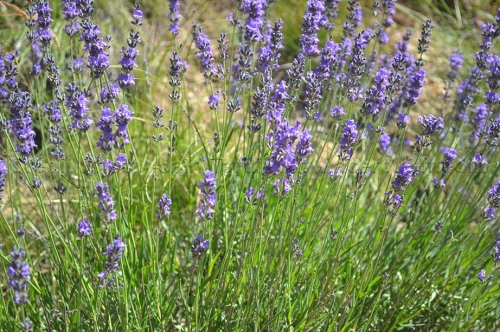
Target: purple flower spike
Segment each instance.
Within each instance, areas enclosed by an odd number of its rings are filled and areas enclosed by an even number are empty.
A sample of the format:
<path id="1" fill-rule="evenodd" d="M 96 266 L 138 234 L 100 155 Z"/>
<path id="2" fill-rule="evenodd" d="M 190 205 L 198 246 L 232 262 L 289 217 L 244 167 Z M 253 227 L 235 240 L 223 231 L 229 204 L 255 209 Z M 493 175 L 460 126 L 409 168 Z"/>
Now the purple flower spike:
<path id="1" fill-rule="evenodd" d="M 127 130 L 128 123 L 132 120 L 133 112 L 129 110 L 128 105 L 121 105 L 115 113 L 113 117 L 114 117 L 115 122 L 118 127 L 115 133 L 115 137 L 123 138 L 122 139 L 123 144 L 128 144 L 130 142 Z M 115 142 L 116 144 L 116 139 Z"/>
<path id="2" fill-rule="evenodd" d="M 13 92 L 10 96 L 9 101 L 11 118 L 8 122 L 8 126 L 11 130 L 12 134 L 17 138 L 16 151 L 23 156 L 26 157 L 32 153 L 34 148 L 37 147 L 34 140 L 36 134 L 33 128 L 31 114 L 29 110 L 32 106 L 29 92 Z"/>
<path id="3" fill-rule="evenodd" d="M 432 181 L 433 184 L 435 189 L 437 189 L 442 188 L 446 186 L 444 179 L 445 178 L 441 178 L 439 179 L 438 177 L 434 177 Z"/>
<path id="4" fill-rule="evenodd" d="M 491 207 L 497 208 L 500 207 L 500 181 L 497 181 L 488 191 L 488 201 Z"/>
<path id="5" fill-rule="evenodd" d="M 409 84 L 406 92 L 405 97 L 404 107 L 408 107 L 414 105 L 418 102 L 419 96 L 423 88 L 423 85 L 425 81 L 425 72 L 423 69 L 419 69 L 417 72 L 411 75 Z"/>
<path id="6" fill-rule="evenodd" d="M 201 73 L 203 73 L 206 78 L 210 78 L 215 74 L 216 70 L 214 64 L 215 60 L 211 46 L 210 40 L 206 34 L 202 33 L 200 28 L 200 31 L 195 31 L 196 37 L 195 44 L 198 50 L 195 54 L 196 57 L 200 59 L 201 67 Z"/>
<path id="7" fill-rule="evenodd" d="M 423 126 L 424 133 L 425 135 L 429 135 L 443 129 L 444 127 L 444 122 L 442 118 L 436 118 L 433 114 L 426 116 L 419 116 L 417 122 Z"/>
<path id="8" fill-rule="evenodd" d="M 299 163 L 305 163 L 307 159 L 307 158 L 314 150 L 312 147 L 312 136 L 309 130 L 307 129 L 300 134 L 300 136 L 299 140 L 296 146 L 296 150 L 297 158 Z"/>
<path id="9" fill-rule="evenodd" d="M 352 157 L 353 151 L 353 147 L 358 137 L 358 131 L 354 120 L 348 120 L 345 125 L 340 139 L 340 158 L 343 159 L 348 160 Z"/>
<path id="10" fill-rule="evenodd" d="M 193 242 L 192 246 L 191 247 L 191 252 L 193 256 L 193 258 L 200 259 L 209 247 L 210 243 L 209 244 L 209 240 L 203 240 L 202 235 L 198 234 Z"/>
<path id="11" fill-rule="evenodd" d="M 174 36 L 177 36 L 179 32 L 180 28 L 179 23 L 178 23 L 181 17 L 180 6 L 180 1 L 178 0 L 169 0 L 169 8 L 170 12 L 168 16 L 169 19 L 172 23 L 169 28 L 169 32 L 170 30 L 172 32 Z"/>
<path id="12" fill-rule="evenodd" d="M 109 86 L 103 87 L 100 94 L 101 100 L 102 103 L 105 104 L 115 100 L 116 96 L 120 93 L 120 89 L 118 85 L 115 83 L 110 83 Z"/>
<path id="13" fill-rule="evenodd" d="M 119 235 L 114 238 L 113 244 L 109 244 L 106 251 L 102 254 L 108 257 L 105 266 L 105 271 L 98 274 L 99 279 L 101 279 L 101 287 L 103 286 L 105 281 L 108 276 L 119 269 L 119 263 L 121 258 L 123 254 L 123 249 L 127 246 L 123 242 Z M 114 278 L 112 278 L 107 282 L 106 287 L 109 288 L 114 285 Z"/>
<path id="14" fill-rule="evenodd" d="M 320 0 L 309 0 L 307 3 L 307 9 L 304 14 L 302 26 L 302 35 L 300 40 L 301 48 L 301 53 L 307 56 L 315 56 L 319 54 L 319 50 L 318 45 L 319 40 L 317 36 L 317 33 L 321 27 L 326 27 L 329 23 L 327 18 L 324 14 L 326 9 L 324 1 Z"/>
<path id="15" fill-rule="evenodd" d="M 162 194 L 161 198 L 160 199 L 157 204 L 157 214 L 161 220 L 165 219 L 167 216 L 171 214 L 170 205 L 172 204 L 172 200 L 165 194 Z"/>
<path id="16" fill-rule="evenodd" d="M 379 141 L 381 151 L 387 153 L 385 154 L 389 155 L 392 153 L 392 149 L 390 145 L 391 143 L 391 137 L 388 133 L 384 133 L 380 136 Z"/>
<path id="17" fill-rule="evenodd" d="M 83 220 L 85 221 L 81 221 L 78 225 L 77 235 L 79 238 L 83 238 L 88 236 L 92 233 L 92 229 L 89 221 L 87 220 Z"/>
<path id="18" fill-rule="evenodd" d="M 473 163 L 477 166 L 482 166 L 488 164 L 486 157 L 482 154 L 480 153 L 478 153 L 473 157 L 472 162 Z"/>
<path id="19" fill-rule="evenodd" d="M 117 157 L 116 159 L 116 163 L 115 164 L 118 169 L 124 169 L 127 163 L 127 158 L 125 154 L 124 153 L 120 153 Z"/>
<path id="20" fill-rule="evenodd" d="M 110 65 L 109 60 L 109 54 L 105 51 L 110 47 L 108 43 L 104 38 L 99 36 L 101 32 L 98 25 L 94 24 L 91 20 L 87 18 L 80 23 L 83 29 L 79 40 L 85 42 L 84 50 L 88 52 L 88 64 L 90 68 L 92 77 L 97 78 L 101 77 Z"/>
<path id="21" fill-rule="evenodd" d="M 496 208 L 500 207 L 500 181 L 498 181 L 488 190 L 488 194 L 487 201 L 488 205 L 485 207 L 481 215 L 483 219 L 490 220 L 494 218 L 495 218 L 495 212 Z"/>
<path id="22" fill-rule="evenodd" d="M 463 60 L 463 56 L 464 55 L 459 52 L 455 52 L 449 57 L 451 71 L 450 69 L 450 71 L 447 75 L 450 80 L 450 81 L 454 81 L 457 75 L 458 69 L 462 68 Z"/>
<path id="23" fill-rule="evenodd" d="M 11 262 L 7 269 L 8 282 L 7 285 L 8 287 L 13 289 L 14 293 L 14 303 L 19 306 L 28 303 L 28 292 L 27 294 L 28 283 L 30 279 L 30 269 L 28 265 L 25 260 L 26 252 L 24 249 L 14 247 L 14 250 L 10 254 Z"/>
<path id="24" fill-rule="evenodd" d="M 118 215 L 114 209 L 113 210 L 115 203 L 111 196 L 109 192 L 109 185 L 102 183 L 98 183 L 95 188 L 99 199 L 98 205 L 100 209 L 100 214 L 104 217 L 104 221 L 108 223 L 113 221 L 117 219 Z"/>
<path id="25" fill-rule="evenodd" d="M 3 159 L 0 159 L 0 201 L 3 197 L 3 195 L 6 179 L 8 169 L 7 164 Z"/>
<path id="26" fill-rule="evenodd" d="M 69 109 L 69 114 L 73 120 L 71 124 L 71 129 L 77 129 L 83 132 L 85 132 L 89 129 L 93 122 L 91 118 L 86 112 L 90 111 L 88 96 L 88 92 L 86 90 L 80 91 L 79 86 L 71 82 L 65 89 L 67 93 L 66 101 L 66 105 Z"/>
<path id="27" fill-rule="evenodd" d="M 494 263 L 496 264 L 500 263 L 500 241 L 497 241 L 495 246 L 494 247 L 495 254 L 494 255 Z"/>
<path id="28" fill-rule="evenodd" d="M 336 106 L 330 111 L 330 115 L 337 120 L 339 120 L 345 115 L 344 108 L 342 107 Z"/>
<path id="29" fill-rule="evenodd" d="M 415 172 L 411 164 L 407 162 L 401 164 L 399 169 L 396 175 L 396 178 L 393 180 L 392 185 L 394 189 L 395 192 L 400 192 L 404 191 L 406 187 L 413 179 L 414 174 Z"/>
<path id="30" fill-rule="evenodd" d="M 480 271 L 477 275 L 478 278 L 481 283 L 483 283 L 486 275 L 486 273 L 484 269 Z"/>
<path id="31" fill-rule="evenodd" d="M 442 162 L 442 170 L 443 174 L 446 174 L 452 166 L 453 162 L 457 157 L 457 152 L 455 149 L 451 149 L 446 147 L 442 147 L 441 151 L 443 154 L 445 159 Z"/>
<path id="32" fill-rule="evenodd" d="M 202 200 L 200 208 L 197 212 L 197 215 L 203 220 L 211 220 L 212 216 L 215 212 L 214 208 L 217 202 L 215 188 L 216 190 L 216 182 L 215 173 L 211 171 L 207 170 L 205 173 L 205 178 L 201 181 L 200 186 L 200 190 L 202 194 Z"/>
<path id="33" fill-rule="evenodd" d="M 220 94 L 218 93 L 214 93 L 214 94 L 209 96 L 208 103 L 211 110 L 218 110 L 219 108 Z"/>
<path id="34" fill-rule="evenodd" d="M 98 147 L 105 152 L 108 152 L 112 150 L 112 146 L 116 146 L 117 145 L 115 136 L 113 134 L 112 125 L 114 122 L 112 113 L 110 108 L 102 108 L 102 115 L 96 125 L 101 133 L 102 133 L 97 144 Z"/>
<path id="35" fill-rule="evenodd" d="M 264 40 L 263 30 L 265 23 L 264 17 L 265 15 L 265 10 L 268 5 L 266 0 L 243 0 L 240 9 L 249 16 L 248 17 L 245 22 L 245 30 L 244 35 L 245 41 L 250 42 L 256 42 Z"/>

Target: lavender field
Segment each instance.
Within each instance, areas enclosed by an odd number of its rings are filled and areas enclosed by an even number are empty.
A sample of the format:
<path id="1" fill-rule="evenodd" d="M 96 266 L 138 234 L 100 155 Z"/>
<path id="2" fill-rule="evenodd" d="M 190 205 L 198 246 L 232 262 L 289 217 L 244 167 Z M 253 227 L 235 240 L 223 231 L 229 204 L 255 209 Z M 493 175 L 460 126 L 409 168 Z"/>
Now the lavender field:
<path id="1" fill-rule="evenodd" d="M 469 1 L 414 1 L 302 0 L 146 1 L 138 3 L 108 0 L 16 1 L 0 2 L 0 331 L 495 331 L 500 329 L 500 229 L 498 220 L 500 201 L 500 7 Z"/>

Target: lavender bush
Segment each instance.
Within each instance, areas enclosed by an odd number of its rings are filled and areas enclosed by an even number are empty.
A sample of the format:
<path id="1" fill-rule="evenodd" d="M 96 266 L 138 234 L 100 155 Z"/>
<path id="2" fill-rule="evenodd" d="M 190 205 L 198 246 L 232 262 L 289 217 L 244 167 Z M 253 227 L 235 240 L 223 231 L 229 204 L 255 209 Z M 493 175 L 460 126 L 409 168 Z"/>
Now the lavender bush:
<path id="1" fill-rule="evenodd" d="M 284 34 L 290 15 L 276 16 L 274 1 L 240 0 L 224 20 L 197 20 L 189 4 L 172 0 L 159 18 L 153 3 L 127 4 L 114 14 L 119 29 L 104 19 L 108 4 L 87 0 L 64 0 L 60 3 L 36 0 L 21 6 L 0 2 L 3 12 L 18 13 L 4 18 L 10 29 L 3 29 L 0 56 L 0 124 L 2 143 L 0 162 L 0 222 L 3 299 L 0 303 L 0 330 L 5 331 L 71 330 L 228 331 L 252 330 L 287 331 L 498 330 L 500 323 L 500 289 L 497 284 L 500 255 L 498 212 L 500 205 L 500 175 L 497 147 L 500 136 L 500 57 L 496 48 L 500 34 L 500 9 L 477 31 L 476 52 L 454 49 L 443 72 L 427 54 L 434 48 L 433 21 L 422 20 L 419 31 L 396 34 L 396 1 L 359 1 L 303 0 L 300 37 Z M 441 89 L 427 89 L 425 84 L 441 75 Z M 296 41 L 296 53 L 283 45 Z"/>

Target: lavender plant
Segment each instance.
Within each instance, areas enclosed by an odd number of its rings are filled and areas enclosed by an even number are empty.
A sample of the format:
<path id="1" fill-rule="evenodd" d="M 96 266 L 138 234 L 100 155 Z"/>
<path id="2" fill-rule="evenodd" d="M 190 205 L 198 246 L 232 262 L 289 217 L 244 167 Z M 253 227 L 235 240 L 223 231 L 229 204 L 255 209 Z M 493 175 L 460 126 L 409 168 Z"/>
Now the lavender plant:
<path id="1" fill-rule="evenodd" d="M 0 66 L 0 258 L 0 281 L 5 295 L 0 303 L 0 330 L 68 330 L 229 331 L 250 330 L 289 331 L 497 330 L 500 311 L 498 276 L 500 253 L 498 214 L 500 203 L 500 172 L 498 167 L 500 56 L 496 48 L 500 34 L 500 8 L 488 16 L 463 47 L 439 48 L 448 32 L 429 19 L 420 21 L 417 34 L 397 24 L 396 1 L 297 1 L 301 23 L 293 22 L 293 12 L 280 10 L 285 2 L 243 0 L 216 19 L 206 17 L 207 3 L 170 1 L 167 7 L 150 0 L 136 5 L 88 0 L 64 0 L 61 4 L 40 0 L 32 0 L 24 7 L 0 2 L 1 33 Z M 301 35 L 286 34 L 292 24 Z"/>

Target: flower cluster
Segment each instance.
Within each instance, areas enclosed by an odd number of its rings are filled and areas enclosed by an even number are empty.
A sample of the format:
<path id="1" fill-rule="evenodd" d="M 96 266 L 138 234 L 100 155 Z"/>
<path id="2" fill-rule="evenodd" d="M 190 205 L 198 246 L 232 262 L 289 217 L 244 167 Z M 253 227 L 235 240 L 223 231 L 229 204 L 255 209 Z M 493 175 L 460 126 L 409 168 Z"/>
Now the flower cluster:
<path id="1" fill-rule="evenodd" d="M 172 204 L 172 200 L 166 194 L 162 194 L 161 198 L 160 199 L 157 204 L 158 209 L 156 213 L 159 217 L 163 221 L 167 216 L 171 214 L 170 205 Z"/>
<path id="2" fill-rule="evenodd" d="M 115 272 L 120 268 L 119 263 L 121 258 L 123 254 L 123 250 L 126 246 L 119 235 L 114 238 L 113 243 L 108 245 L 107 250 L 102 254 L 108 257 L 105 266 L 105 270 L 97 275 L 101 280 L 101 287 L 103 287 L 105 281 L 109 275 Z M 111 278 L 106 284 L 106 288 L 111 288 L 114 284 L 114 278 Z"/>
<path id="3" fill-rule="evenodd" d="M 358 132 L 357 127 L 355 121 L 351 119 L 346 121 L 344 128 L 341 134 L 340 143 L 340 150 L 339 158 L 346 160 L 351 159 L 353 152 L 353 148 L 358 138 Z"/>
<path id="4" fill-rule="evenodd" d="M 477 166 L 482 166 L 488 164 L 487 159 L 482 153 L 477 153 L 473 158 L 471 162 Z"/>
<path id="5" fill-rule="evenodd" d="M 495 264 L 496 264 L 500 263 L 500 241 L 497 241 L 495 246 L 494 247 L 495 255 L 494 253 L 493 259 Z"/>
<path id="6" fill-rule="evenodd" d="M 137 44 L 141 42 L 140 35 L 140 31 L 131 30 L 127 42 L 128 49 L 123 46 L 121 53 L 123 54 L 122 58 L 119 63 L 121 66 L 122 73 L 118 77 L 118 82 L 120 87 L 124 88 L 134 84 L 134 76 L 132 73 L 133 68 L 137 67 L 136 60 L 137 56 L 139 55 L 139 51 L 137 49 Z M 142 25 L 141 19 L 143 15 L 139 4 L 135 4 L 133 15 L 134 20 L 130 22 L 135 26 Z"/>
<path id="7" fill-rule="evenodd" d="M 7 164 L 3 159 L 0 159 L 0 201 L 3 197 L 3 195 L 5 187 L 6 178 L 8 169 Z"/>
<path id="8" fill-rule="evenodd" d="M 484 209 L 482 213 L 482 217 L 485 219 L 490 220 L 495 218 L 495 211 L 499 206 L 500 208 L 500 181 L 496 181 L 493 185 L 488 191 L 488 196 L 487 198 L 488 204 Z"/>
<path id="9" fill-rule="evenodd" d="M 303 18 L 302 29 L 302 35 L 300 41 L 301 49 L 301 53 L 307 56 L 314 56 L 319 54 L 318 44 L 319 40 L 317 34 L 321 27 L 326 27 L 329 23 L 327 18 L 324 14 L 325 10 L 325 2 L 322 0 L 308 0 L 307 5 L 307 9 L 305 13 Z"/>
<path id="10" fill-rule="evenodd" d="M 265 45 L 259 48 L 258 53 L 258 65 L 257 67 L 259 71 L 266 74 L 265 80 L 268 82 L 270 81 L 270 77 L 271 71 L 279 68 L 278 60 L 281 55 L 278 51 L 283 47 L 282 43 L 283 35 L 281 31 L 283 23 L 282 19 L 276 21 L 272 29 L 268 29 L 270 32 Z"/>
<path id="11" fill-rule="evenodd" d="M 193 258 L 200 259 L 205 252 L 209 249 L 210 244 L 209 240 L 203 240 L 202 235 L 198 234 L 194 240 L 191 247 L 191 251 Z"/>
<path id="12" fill-rule="evenodd" d="M 211 171 L 207 170 L 205 173 L 205 177 L 200 183 L 200 190 L 202 195 L 201 204 L 199 209 L 196 214 L 203 220 L 211 220 L 212 216 L 215 212 L 214 208 L 217 202 L 216 189 L 216 182 L 215 173 Z"/>
<path id="13" fill-rule="evenodd" d="M 32 7 L 27 9 L 27 13 L 30 17 L 25 24 L 31 29 L 27 34 L 27 38 L 31 41 L 31 50 L 30 54 L 32 58 L 33 64 L 31 74 L 36 75 L 40 74 L 42 69 L 42 56 L 47 55 L 53 35 L 52 31 L 50 29 L 50 24 L 53 20 L 51 16 L 52 9 L 48 1 L 40 0 Z M 33 21 L 32 17 L 36 15 L 37 19 Z M 36 31 L 32 30 L 36 26 Z"/>
<path id="14" fill-rule="evenodd" d="M 109 186 L 101 182 L 95 186 L 95 190 L 98 196 L 99 200 L 98 206 L 100 209 L 100 213 L 103 217 L 103 222 L 109 223 L 117 219 L 118 215 L 114 209 L 115 201 L 113 200 L 109 191 Z"/>
<path id="15" fill-rule="evenodd" d="M 437 118 L 431 114 L 427 116 L 419 116 L 417 122 L 422 125 L 423 129 L 424 136 L 415 135 L 416 141 L 416 148 L 419 149 L 429 146 L 432 142 L 428 140 L 427 136 L 437 132 L 444 128 L 444 121 L 441 117 Z"/>
<path id="16" fill-rule="evenodd" d="M 49 141 L 53 146 L 50 151 L 51 156 L 57 159 L 63 159 L 65 155 L 62 146 L 63 141 L 62 134 L 63 130 L 61 125 L 62 117 L 60 106 L 59 106 L 62 102 L 61 98 L 57 98 L 44 105 L 44 110 L 48 118 L 51 123 L 49 130 L 50 136 Z"/>
<path id="17" fill-rule="evenodd" d="M 27 162 L 27 158 L 33 151 L 36 146 L 34 138 L 36 134 L 33 128 L 33 123 L 30 111 L 29 110 L 32 106 L 30 96 L 28 92 L 23 91 L 21 92 L 13 92 L 9 98 L 10 112 L 11 117 L 8 123 L 8 127 L 10 128 L 11 132 L 17 140 L 16 148 L 16 152 L 20 154 L 25 162 Z"/>
<path id="18" fill-rule="evenodd" d="M 6 54 L 0 54 L 0 101 L 8 100 L 10 93 L 16 91 L 18 88 L 18 83 L 16 79 L 18 72 L 17 67 L 15 63 L 16 56 L 10 52 Z"/>
<path id="19" fill-rule="evenodd" d="M 94 78 L 98 78 L 102 76 L 107 68 L 110 66 L 109 59 L 109 55 L 106 51 L 109 47 L 110 36 L 108 36 L 106 41 L 100 36 L 101 32 L 98 25 L 94 23 L 88 18 L 81 22 L 82 30 L 80 40 L 85 43 L 84 50 L 88 52 L 88 65 L 91 71 L 91 76 Z"/>
<path id="20" fill-rule="evenodd" d="M 174 51 L 170 60 L 170 69 L 169 74 L 170 76 L 169 83 L 173 90 L 169 96 L 172 101 L 176 101 L 180 99 L 179 88 L 181 84 L 181 77 L 182 73 L 186 70 L 186 64 L 182 60 L 178 53 Z"/>
<path id="21" fill-rule="evenodd" d="M 107 176 L 108 177 L 115 173 L 119 170 L 125 168 L 127 161 L 126 155 L 124 153 L 120 153 L 117 157 L 115 163 L 111 160 L 106 159 L 102 160 L 101 164 L 102 170 L 103 168 L 102 174 L 103 176 Z"/>
<path id="22" fill-rule="evenodd" d="M 248 15 L 248 17 L 245 22 L 244 31 L 244 37 L 246 42 L 258 42 L 264 39 L 263 31 L 264 26 L 264 22 L 265 10 L 267 6 L 267 0 L 243 0 L 240 9 L 242 11 Z"/>
<path id="23" fill-rule="evenodd" d="M 86 113 L 90 111 L 89 102 L 89 91 L 87 90 L 80 91 L 79 86 L 74 83 L 71 83 L 65 88 L 66 92 L 66 100 L 65 104 L 69 110 L 69 114 L 73 119 L 71 126 L 72 130 L 77 129 L 83 132 L 85 132 L 89 129 L 93 122 L 92 118 Z"/>
<path id="24" fill-rule="evenodd" d="M 385 197 L 384 201 L 386 206 L 390 209 L 389 212 L 394 215 L 402 204 L 404 197 L 403 193 L 406 188 L 413 180 L 417 173 L 417 172 L 410 163 L 404 161 L 400 166 L 392 183 L 393 191 L 388 191 L 385 193 Z"/>
<path id="25" fill-rule="evenodd" d="M 169 20 L 171 21 L 171 25 L 169 27 L 169 31 L 171 31 L 174 36 L 177 36 L 179 32 L 180 28 L 179 23 L 178 23 L 181 17 L 182 18 L 180 11 L 180 1 L 178 0 L 169 0 L 169 8 L 170 12 L 168 16 Z"/>
<path id="26" fill-rule="evenodd" d="M 109 83 L 109 85 L 108 86 L 104 86 L 101 90 L 100 97 L 100 103 L 102 104 L 106 104 L 111 102 L 115 100 L 115 98 L 119 95 L 120 91 L 120 90 L 119 86 L 115 83 Z"/>
<path id="27" fill-rule="evenodd" d="M 258 189 L 256 193 L 254 187 L 250 187 L 249 189 L 244 192 L 246 202 L 253 205 L 257 204 L 259 200 L 262 200 L 264 196 L 262 192 L 259 190 Z"/>
<path id="28" fill-rule="evenodd" d="M 8 283 L 9 288 L 13 289 L 14 293 L 14 303 L 18 305 L 28 304 L 28 283 L 30 279 L 30 270 L 29 265 L 25 262 L 26 251 L 21 248 L 15 248 L 10 254 L 11 262 L 7 269 Z"/>
<path id="29" fill-rule="evenodd" d="M 395 178 L 392 183 L 392 186 L 395 192 L 399 193 L 405 190 L 407 185 L 412 182 L 414 174 L 414 170 L 411 164 L 407 162 L 401 164 Z"/>
<path id="30" fill-rule="evenodd" d="M 87 18 L 93 14 L 94 10 L 93 6 L 94 0 L 62 0 L 62 11 L 64 18 L 68 23 L 64 27 L 63 31 L 69 36 L 72 37 L 76 36 L 82 27 L 80 23 L 77 19 L 80 18 L 83 20 Z"/>
<path id="31" fill-rule="evenodd" d="M 442 164 L 442 176 L 449 172 L 449 171 L 452 166 L 453 162 L 457 157 L 457 151 L 454 149 L 449 148 L 445 147 L 441 147 L 441 151 L 444 156 L 444 159 L 441 164 Z"/>
<path id="32" fill-rule="evenodd" d="M 278 174 L 282 167 L 288 176 L 293 175 L 299 164 L 304 163 L 313 150 L 311 144 L 312 135 L 310 133 L 308 129 L 301 131 L 301 125 L 298 121 L 293 127 L 286 120 L 282 120 L 276 127 L 274 132 L 272 132 L 267 136 L 268 144 L 271 148 L 271 155 L 266 160 L 264 171 L 267 174 Z"/>
<path id="33" fill-rule="evenodd" d="M 79 238 L 83 238 L 88 236 L 92 233 L 92 229 L 89 221 L 88 220 L 84 220 L 78 223 L 78 229 L 76 233 Z"/>
<path id="34" fill-rule="evenodd" d="M 215 60 L 211 46 L 210 40 L 207 35 L 202 32 L 200 27 L 199 30 L 194 30 L 195 40 L 195 44 L 198 50 L 195 54 L 196 57 L 200 59 L 201 68 L 201 72 L 206 78 L 210 78 L 215 74 L 216 70 L 214 64 Z"/>
<path id="35" fill-rule="evenodd" d="M 128 132 L 128 123 L 132 120 L 133 112 L 129 110 L 128 105 L 122 104 L 113 114 L 110 108 L 103 108 L 102 111 L 101 116 L 96 124 L 101 133 L 102 133 L 97 144 L 98 147 L 105 152 L 111 151 L 113 147 L 120 149 L 126 144 L 130 143 Z M 117 128 L 113 134 L 113 124 L 116 124 Z"/>

